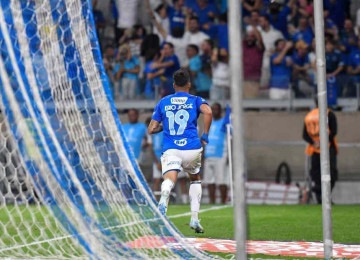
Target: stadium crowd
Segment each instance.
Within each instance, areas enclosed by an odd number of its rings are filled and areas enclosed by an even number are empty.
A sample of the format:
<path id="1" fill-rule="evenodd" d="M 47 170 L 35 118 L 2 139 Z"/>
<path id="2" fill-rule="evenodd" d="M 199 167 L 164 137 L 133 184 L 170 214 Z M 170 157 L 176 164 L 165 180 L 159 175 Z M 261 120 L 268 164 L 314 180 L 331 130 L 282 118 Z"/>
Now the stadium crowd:
<path id="1" fill-rule="evenodd" d="M 103 59 L 107 74 L 116 100 L 128 99 L 155 99 L 173 93 L 171 74 L 181 67 L 188 68 L 191 74 L 194 94 L 213 100 L 227 99 L 229 95 L 229 44 L 228 37 L 227 0 L 119 0 L 93 1 L 93 8 L 96 25 L 103 53 Z M 314 9 L 312 0 L 279 0 L 275 2 L 268 0 L 238 0 L 242 2 L 243 30 L 244 98 L 268 97 L 272 99 L 287 99 L 292 94 L 297 98 L 313 97 L 316 92 L 316 75 L 314 29 Z M 360 78 L 360 0 L 324 0 L 324 19 L 325 28 L 328 96 L 329 104 L 336 104 L 337 97 L 356 97 L 356 86 Z"/>

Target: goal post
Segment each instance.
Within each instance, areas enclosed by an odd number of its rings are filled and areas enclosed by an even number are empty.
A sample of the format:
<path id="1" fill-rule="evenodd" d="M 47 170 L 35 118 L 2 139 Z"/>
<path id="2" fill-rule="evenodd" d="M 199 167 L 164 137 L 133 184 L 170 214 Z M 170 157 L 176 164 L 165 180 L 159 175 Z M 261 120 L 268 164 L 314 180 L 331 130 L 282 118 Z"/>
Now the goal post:
<path id="1" fill-rule="evenodd" d="M 33 1 L 1 1 L 0 6 L 0 232 L 0 258 L 51 258 L 55 259 L 70 258 L 116 259 L 123 258 L 189 258 L 205 259 L 209 256 L 187 244 L 179 232 L 157 209 L 155 199 L 128 145 L 111 96 L 103 65 L 94 25 L 90 1 L 84 0 L 37 0 Z"/>

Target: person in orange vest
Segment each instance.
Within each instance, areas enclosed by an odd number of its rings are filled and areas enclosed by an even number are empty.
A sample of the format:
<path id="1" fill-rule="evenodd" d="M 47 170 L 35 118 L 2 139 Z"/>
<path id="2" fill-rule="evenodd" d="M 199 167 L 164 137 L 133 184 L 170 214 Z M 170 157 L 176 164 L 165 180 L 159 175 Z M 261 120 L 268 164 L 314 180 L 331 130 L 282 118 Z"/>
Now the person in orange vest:
<path id="1" fill-rule="evenodd" d="M 321 204 L 321 189 L 320 144 L 320 136 L 319 111 L 318 107 L 317 100 L 315 100 L 316 108 L 309 112 L 306 116 L 304 122 L 303 134 L 303 138 L 308 144 L 305 153 L 309 156 L 311 156 L 311 163 L 310 174 L 313 184 L 312 191 L 315 193 L 318 204 Z M 336 139 L 337 129 L 337 120 L 335 114 L 330 110 L 328 110 L 328 124 L 329 146 L 330 173 L 331 179 L 331 190 L 333 189 L 338 178 L 338 174 L 336 157 L 338 152 L 338 147 Z"/>

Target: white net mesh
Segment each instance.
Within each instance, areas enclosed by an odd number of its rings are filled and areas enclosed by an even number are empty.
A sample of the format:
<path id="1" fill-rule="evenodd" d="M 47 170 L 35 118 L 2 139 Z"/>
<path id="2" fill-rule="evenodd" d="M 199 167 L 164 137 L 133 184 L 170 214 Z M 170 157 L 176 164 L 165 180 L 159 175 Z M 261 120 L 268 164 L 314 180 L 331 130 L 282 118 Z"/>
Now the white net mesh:
<path id="1" fill-rule="evenodd" d="M 209 256 L 185 244 L 181 236 L 167 220 L 158 214 L 155 201 L 128 147 L 113 105 L 103 68 L 88 0 L 39 0 L 35 1 L 1 1 L 0 12 L 0 130 L 0 257 L 19 258 L 82 258 L 117 259 L 121 257 L 142 258 L 205 258 Z"/>

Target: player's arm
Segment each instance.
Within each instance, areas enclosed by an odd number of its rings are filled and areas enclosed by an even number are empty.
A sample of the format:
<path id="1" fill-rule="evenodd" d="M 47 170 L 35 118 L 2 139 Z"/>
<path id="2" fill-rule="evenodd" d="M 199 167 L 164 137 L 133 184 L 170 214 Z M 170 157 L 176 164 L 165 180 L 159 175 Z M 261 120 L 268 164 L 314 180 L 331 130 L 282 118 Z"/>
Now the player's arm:
<path id="1" fill-rule="evenodd" d="M 152 119 L 148 127 L 148 132 L 149 134 L 153 134 L 163 131 L 163 126 L 157 121 L 153 119 Z"/>
<path id="2" fill-rule="evenodd" d="M 202 143 L 205 145 L 208 143 L 208 135 L 212 121 L 212 111 L 209 105 L 207 104 L 203 104 L 200 106 L 200 110 L 204 117 L 204 130 L 203 134 L 201 138 Z"/>

